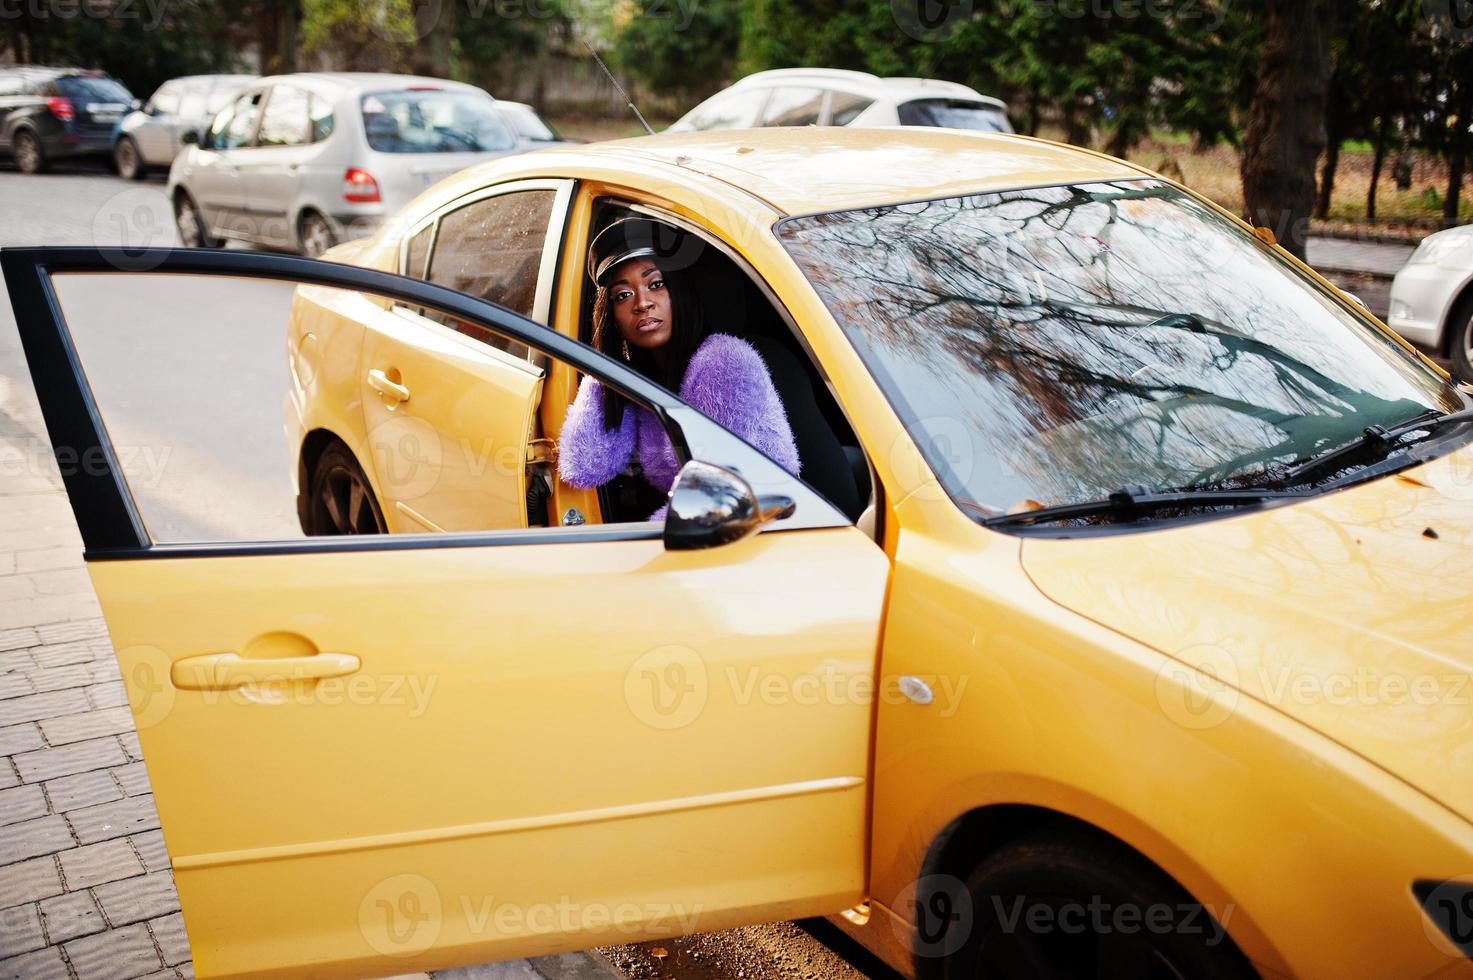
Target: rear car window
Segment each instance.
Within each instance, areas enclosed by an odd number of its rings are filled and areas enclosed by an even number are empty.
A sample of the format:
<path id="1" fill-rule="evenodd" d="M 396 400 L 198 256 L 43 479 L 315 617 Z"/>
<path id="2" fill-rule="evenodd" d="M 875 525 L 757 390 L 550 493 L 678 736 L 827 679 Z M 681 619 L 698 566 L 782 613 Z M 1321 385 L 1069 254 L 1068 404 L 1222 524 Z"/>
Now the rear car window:
<path id="1" fill-rule="evenodd" d="M 763 113 L 762 126 L 767 127 L 804 126 L 817 124 L 820 118 L 825 91 L 815 88 L 781 88 L 775 90 Z"/>
<path id="2" fill-rule="evenodd" d="M 133 99 L 132 93 L 120 83 L 113 79 L 105 77 L 81 76 L 68 76 L 57 79 L 56 86 L 61 95 L 73 100 L 118 103 L 130 103 Z"/>
<path id="3" fill-rule="evenodd" d="M 833 91 L 831 95 L 830 110 L 830 124 L 836 126 L 846 126 L 873 104 L 873 100 L 846 92 Z"/>
<path id="4" fill-rule="evenodd" d="M 993 104 L 961 99 L 920 99 L 901 104 L 897 109 L 901 125 L 931 126 L 982 131 L 1012 133 L 1013 129 L 1004 111 Z"/>
<path id="5" fill-rule="evenodd" d="M 470 92 L 437 90 L 403 90 L 366 94 L 359 100 L 368 144 L 373 150 L 392 153 L 481 152 L 510 150 L 516 146 L 516 138 L 497 112 L 495 103 L 490 97 Z"/>

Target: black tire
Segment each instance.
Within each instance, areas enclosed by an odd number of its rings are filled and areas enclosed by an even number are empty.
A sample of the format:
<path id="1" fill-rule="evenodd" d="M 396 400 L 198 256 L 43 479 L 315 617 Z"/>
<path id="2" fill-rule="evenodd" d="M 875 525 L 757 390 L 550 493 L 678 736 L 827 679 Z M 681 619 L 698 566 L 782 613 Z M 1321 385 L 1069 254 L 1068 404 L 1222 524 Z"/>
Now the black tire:
<path id="1" fill-rule="evenodd" d="M 182 193 L 175 200 L 175 211 L 176 225 L 181 241 L 186 247 L 203 248 L 219 248 L 222 242 L 210 234 L 202 214 L 189 196 Z"/>
<path id="2" fill-rule="evenodd" d="M 147 174 L 147 169 L 135 140 L 130 136 L 122 136 L 115 144 L 113 158 L 114 166 L 118 175 L 127 180 L 143 180 Z"/>
<path id="3" fill-rule="evenodd" d="M 45 172 L 49 165 L 40 143 L 35 134 L 26 129 L 20 129 L 13 135 L 12 152 L 18 169 L 23 173 L 36 174 Z"/>
<path id="4" fill-rule="evenodd" d="M 377 534 L 387 533 L 384 517 L 367 478 L 351 452 L 341 443 L 334 442 L 325 449 L 314 467 L 309 482 L 308 497 L 304 511 L 304 532 L 311 536 Z"/>
<path id="5" fill-rule="evenodd" d="M 956 915 L 955 923 L 970 921 L 970 928 L 948 945 L 930 948 L 934 955 L 945 955 L 940 973 L 946 980 L 976 980 L 993 977 L 1028 978 L 1120 977 L 1135 980 L 1249 980 L 1258 974 L 1207 909 L 1159 869 L 1120 842 L 1101 834 L 1068 828 L 1031 834 L 1006 845 L 983 861 L 968 877 L 961 902 L 970 904 L 970 915 Z M 952 900 L 920 895 L 916 899 L 934 910 L 951 907 Z M 925 957 L 927 936 L 923 919 L 917 949 Z"/>
<path id="6" fill-rule="evenodd" d="M 1449 338 L 1449 358 L 1454 372 L 1463 382 L 1473 382 L 1473 292 L 1462 298 L 1454 308 L 1448 322 Z"/>
<path id="7" fill-rule="evenodd" d="M 301 216 L 299 223 L 299 244 L 302 254 L 308 257 L 316 258 L 338 243 L 338 238 L 330 222 L 320 214 L 309 210 Z"/>

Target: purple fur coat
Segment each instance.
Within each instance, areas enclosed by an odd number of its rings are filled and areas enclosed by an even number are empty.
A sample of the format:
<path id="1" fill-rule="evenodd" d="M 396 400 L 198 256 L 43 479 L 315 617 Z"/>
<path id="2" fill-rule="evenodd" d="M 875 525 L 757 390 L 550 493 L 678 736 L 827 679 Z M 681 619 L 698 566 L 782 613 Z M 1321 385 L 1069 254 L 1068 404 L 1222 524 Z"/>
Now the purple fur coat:
<path id="1" fill-rule="evenodd" d="M 795 476 L 799 471 L 799 458 L 787 415 L 762 358 L 749 343 L 732 335 L 715 333 L 705 339 L 692 356 L 680 385 L 680 399 L 750 443 Z M 626 412 L 618 430 L 605 430 L 602 385 L 596 380 L 585 376 L 563 424 L 559 441 L 558 474 L 563 481 L 577 488 L 599 487 L 624 471 L 637 451 L 644 477 L 657 488 L 668 492 L 679 468 L 671 443 L 654 415 L 640 406 Z M 650 519 L 663 520 L 665 510 L 663 506 Z"/>

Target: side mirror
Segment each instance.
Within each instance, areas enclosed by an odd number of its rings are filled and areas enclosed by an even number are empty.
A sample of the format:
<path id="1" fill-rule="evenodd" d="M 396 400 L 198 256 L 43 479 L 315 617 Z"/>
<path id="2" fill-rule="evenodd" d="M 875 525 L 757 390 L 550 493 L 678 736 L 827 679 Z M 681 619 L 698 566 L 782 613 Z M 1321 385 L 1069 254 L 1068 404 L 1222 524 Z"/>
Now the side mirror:
<path id="1" fill-rule="evenodd" d="M 187 129 L 182 132 L 180 136 L 180 140 L 182 144 L 195 144 L 203 147 L 207 145 L 199 130 Z"/>
<path id="2" fill-rule="evenodd" d="M 678 473 L 670 494 L 663 538 L 667 550 L 692 550 L 723 546 L 750 536 L 766 523 L 791 516 L 795 509 L 795 502 L 783 496 L 758 497 L 745 479 L 733 472 L 711 464 L 693 460 L 685 464 Z"/>

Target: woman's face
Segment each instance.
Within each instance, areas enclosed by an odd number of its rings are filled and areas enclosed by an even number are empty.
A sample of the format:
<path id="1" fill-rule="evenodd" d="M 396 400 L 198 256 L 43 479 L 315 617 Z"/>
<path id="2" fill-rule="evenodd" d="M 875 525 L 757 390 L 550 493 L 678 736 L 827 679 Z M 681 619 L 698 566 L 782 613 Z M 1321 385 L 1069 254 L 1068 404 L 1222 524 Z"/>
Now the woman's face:
<path id="1" fill-rule="evenodd" d="M 670 340 L 674 324 L 669 292 L 662 271 L 646 258 L 634 258 L 617 266 L 608 285 L 608 302 L 620 334 L 629 345 L 649 350 L 661 348 Z"/>

